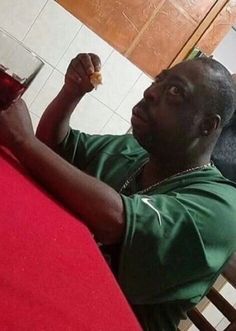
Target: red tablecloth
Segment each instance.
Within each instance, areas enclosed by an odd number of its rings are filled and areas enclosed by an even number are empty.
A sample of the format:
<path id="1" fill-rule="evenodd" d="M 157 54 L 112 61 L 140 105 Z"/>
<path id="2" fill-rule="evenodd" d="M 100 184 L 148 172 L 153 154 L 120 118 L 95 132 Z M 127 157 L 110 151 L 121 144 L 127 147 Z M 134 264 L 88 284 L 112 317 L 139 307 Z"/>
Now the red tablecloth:
<path id="1" fill-rule="evenodd" d="M 0 150 L 0 302 L 0 331 L 14 331 L 73 330 L 120 331 L 125 330 L 130 331 L 141 330 L 133 314 L 87 228 L 61 206 L 26 174 L 12 157 Z"/>

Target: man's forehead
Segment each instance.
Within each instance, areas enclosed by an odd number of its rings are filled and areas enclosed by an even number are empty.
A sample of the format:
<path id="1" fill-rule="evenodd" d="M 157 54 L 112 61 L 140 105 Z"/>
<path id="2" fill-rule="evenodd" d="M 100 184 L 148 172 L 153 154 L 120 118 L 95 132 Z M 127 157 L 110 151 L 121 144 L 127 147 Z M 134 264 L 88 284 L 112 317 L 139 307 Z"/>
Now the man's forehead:
<path id="1" fill-rule="evenodd" d="M 205 74 L 205 71 L 203 66 L 201 63 L 194 61 L 186 61 L 182 62 L 169 69 L 168 70 L 168 74 L 171 75 L 177 75 L 185 77 L 191 80 L 201 79 L 204 78 Z"/>
<path id="2" fill-rule="evenodd" d="M 178 64 L 171 68 L 163 70 L 160 74 L 171 78 L 171 77 L 178 78 L 183 81 L 184 81 L 188 84 L 199 85 L 205 85 L 205 86 L 209 84 L 211 80 L 211 78 L 214 79 L 219 73 L 215 72 L 210 66 L 205 66 L 199 61 L 185 61 Z"/>

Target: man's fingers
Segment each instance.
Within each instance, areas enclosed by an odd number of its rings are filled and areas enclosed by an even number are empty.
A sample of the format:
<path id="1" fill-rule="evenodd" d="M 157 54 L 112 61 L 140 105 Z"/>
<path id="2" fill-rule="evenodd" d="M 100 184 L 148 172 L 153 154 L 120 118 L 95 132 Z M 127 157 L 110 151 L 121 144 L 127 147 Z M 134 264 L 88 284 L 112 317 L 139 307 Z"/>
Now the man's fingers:
<path id="1" fill-rule="evenodd" d="M 95 72 L 99 72 L 101 69 L 101 63 L 100 59 L 96 54 L 90 53 L 89 54 L 85 53 L 82 53 L 78 55 L 71 61 L 71 65 L 76 72 L 78 73 L 81 78 L 84 76 L 84 72 L 88 75 L 89 76 Z M 81 71 L 81 66 L 84 70 L 85 71 L 83 72 Z"/>
<path id="2" fill-rule="evenodd" d="M 89 92 L 101 82 L 101 76 L 99 79 L 99 83 L 97 77 L 95 82 L 92 80 L 95 73 L 98 74 L 101 68 L 100 58 L 96 55 L 92 53 L 88 54 L 89 53 L 81 53 L 74 58 L 71 62 L 67 70 L 65 77 L 65 83 L 69 86 L 73 88 L 78 84 L 80 93 L 82 92 L 86 93 Z"/>
<path id="3" fill-rule="evenodd" d="M 84 74 L 82 73 L 72 65 L 71 68 L 72 70 L 73 68 L 73 74 L 71 74 L 70 70 L 67 76 L 67 78 L 68 78 L 73 81 L 76 82 L 80 83 L 79 82 L 83 79 Z"/>
<path id="4" fill-rule="evenodd" d="M 71 63 L 70 70 L 68 71 L 70 79 L 78 83 L 88 78 L 88 75 L 85 70 L 83 65 L 80 60 L 78 64 L 78 62 L 74 62 L 72 61 Z"/>
<path id="5" fill-rule="evenodd" d="M 95 55 L 97 54 L 89 53 L 89 55 L 93 64 L 95 71 L 95 72 L 99 72 L 101 69 L 101 61 L 99 57 L 100 56 Z"/>
<path id="6" fill-rule="evenodd" d="M 80 54 L 80 60 L 86 73 L 88 76 L 94 73 L 95 69 L 94 65 L 93 64 L 92 60 L 89 54 Z"/>
<path id="7" fill-rule="evenodd" d="M 22 108 L 27 109 L 27 105 L 24 100 L 20 97 L 14 101 L 9 108 L 15 108 L 17 107 L 22 109 L 24 109 Z"/>

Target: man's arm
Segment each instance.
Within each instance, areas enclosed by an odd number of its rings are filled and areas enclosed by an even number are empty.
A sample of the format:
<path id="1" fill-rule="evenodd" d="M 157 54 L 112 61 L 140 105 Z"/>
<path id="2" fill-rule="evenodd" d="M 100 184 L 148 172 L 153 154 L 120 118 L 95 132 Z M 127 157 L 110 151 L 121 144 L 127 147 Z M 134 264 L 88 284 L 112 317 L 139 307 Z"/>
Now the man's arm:
<path id="1" fill-rule="evenodd" d="M 74 110 L 84 95 L 92 90 L 93 86 L 90 81 L 90 75 L 100 70 L 101 64 L 99 57 L 94 54 L 80 54 L 72 60 L 67 70 L 65 77 L 65 83 L 61 90 L 57 96 L 46 109 L 39 123 L 36 134 L 37 137 L 51 148 L 55 150 L 65 137 L 69 129 L 70 118 Z"/>
<path id="2" fill-rule="evenodd" d="M 123 237 L 125 225 L 124 213 L 124 209 L 121 197 L 116 191 L 104 183 L 84 173 L 73 166 L 63 159 L 34 136 L 32 125 L 26 105 L 22 100 L 19 100 L 5 111 L 0 111 L 0 143 L 10 149 L 20 161 L 32 174 L 41 183 L 64 203 L 68 208 L 81 217 L 92 232 L 99 241 L 106 244 L 118 243 Z"/>
<path id="3" fill-rule="evenodd" d="M 79 97 L 74 97 L 69 94 L 64 85 L 61 90 L 54 100 L 52 101 L 43 114 L 38 125 L 36 133 L 36 137 L 44 143 L 51 148 L 56 151 L 58 145 L 62 142 L 66 135 L 69 129 L 70 119 L 73 112 L 75 108 L 81 99 L 85 95 L 83 94 Z"/>

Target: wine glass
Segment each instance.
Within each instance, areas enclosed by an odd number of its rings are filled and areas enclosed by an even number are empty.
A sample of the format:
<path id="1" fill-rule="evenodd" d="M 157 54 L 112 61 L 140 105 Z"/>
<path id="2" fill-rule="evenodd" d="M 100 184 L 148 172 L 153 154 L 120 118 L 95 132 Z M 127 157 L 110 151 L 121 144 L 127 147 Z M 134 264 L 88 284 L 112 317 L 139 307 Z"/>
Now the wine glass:
<path id="1" fill-rule="evenodd" d="M 29 50 L 20 42 L 3 30 L 0 29 L 0 110 L 6 109 L 16 100 L 22 95 L 36 76 L 42 67 L 44 63 L 39 57 Z"/>

